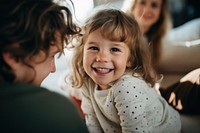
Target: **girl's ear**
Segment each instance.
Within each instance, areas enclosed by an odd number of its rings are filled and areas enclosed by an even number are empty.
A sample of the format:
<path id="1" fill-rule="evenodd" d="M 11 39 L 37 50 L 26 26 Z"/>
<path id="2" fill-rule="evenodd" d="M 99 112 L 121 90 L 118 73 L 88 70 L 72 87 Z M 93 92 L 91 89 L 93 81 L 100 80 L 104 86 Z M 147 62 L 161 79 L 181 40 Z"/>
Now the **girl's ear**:
<path id="1" fill-rule="evenodd" d="M 12 68 L 12 66 L 15 66 L 13 65 L 17 63 L 15 57 L 14 59 L 13 55 L 8 52 L 3 52 L 3 58 L 6 63 Z"/>

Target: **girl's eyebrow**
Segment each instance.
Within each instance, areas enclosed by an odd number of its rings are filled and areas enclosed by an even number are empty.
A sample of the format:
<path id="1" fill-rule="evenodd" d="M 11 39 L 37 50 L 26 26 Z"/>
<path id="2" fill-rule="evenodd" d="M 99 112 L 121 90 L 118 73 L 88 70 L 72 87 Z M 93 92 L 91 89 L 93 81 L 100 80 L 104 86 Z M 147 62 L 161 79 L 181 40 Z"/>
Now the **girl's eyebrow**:
<path id="1" fill-rule="evenodd" d="M 116 46 L 124 46 L 126 44 L 123 42 L 114 42 L 112 43 Z"/>
<path id="2" fill-rule="evenodd" d="M 90 44 L 98 44 L 98 42 L 92 41 L 88 41 L 85 43 Z"/>
<path id="3" fill-rule="evenodd" d="M 119 42 L 113 41 L 110 43 L 114 45 L 112 46 L 121 46 L 119 47 L 126 45 L 124 42 Z M 92 44 L 97 45 L 99 43 L 94 41 L 93 41 L 89 41 L 86 43 L 91 45 Z"/>

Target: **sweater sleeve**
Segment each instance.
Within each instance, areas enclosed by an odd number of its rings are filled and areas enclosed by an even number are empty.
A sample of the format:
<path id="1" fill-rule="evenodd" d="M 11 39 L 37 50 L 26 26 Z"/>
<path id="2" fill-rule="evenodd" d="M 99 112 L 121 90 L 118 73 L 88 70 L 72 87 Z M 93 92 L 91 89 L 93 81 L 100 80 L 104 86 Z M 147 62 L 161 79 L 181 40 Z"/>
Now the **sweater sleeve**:
<path id="1" fill-rule="evenodd" d="M 145 108 L 148 97 L 144 92 L 142 88 L 147 87 L 146 83 L 139 79 L 135 78 L 122 78 L 116 85 L 116 87 L 114 93 L 115 107 L 117 108 L 119 117 L 120 117 L 120 124 L 122 128 L 122 132 L 124 133 L 133 132 L 149 132 L 148 125 L 146 117 L 147 114 L 148 116 L 148 112 L 146 112 Z"/>
<path id="2" fill-rule="evenodd" d="M 96 114 L 94 110 L 92 105 L 90 96 L 87 88 L 83 88 L 82 93 L 82 102 L 81 107 L 85 115 L 86 124 L 90 133 L 103 133 L 103 131 L 96 116 Z"/>

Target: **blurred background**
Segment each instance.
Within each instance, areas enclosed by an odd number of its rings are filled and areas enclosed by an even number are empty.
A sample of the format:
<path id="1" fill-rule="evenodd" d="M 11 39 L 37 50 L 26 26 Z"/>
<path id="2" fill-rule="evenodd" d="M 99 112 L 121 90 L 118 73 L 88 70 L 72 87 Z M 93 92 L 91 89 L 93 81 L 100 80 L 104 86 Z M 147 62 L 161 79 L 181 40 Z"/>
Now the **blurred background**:
<path id="1" fill-rule="evenodd" d="M 168 0 L 169 4 L 169 6 L 173 22 L 173 26 L 176 27 L 181 25 L 193 19 L 198 18 L 200 17 L 200 1 L 198 0 Z M 124 0 L 94 0 L 94 7 L 95 7 L 102 4 L 111 4 L 111 5 L 116 7 L 119 8 L 121 7 Z"/>

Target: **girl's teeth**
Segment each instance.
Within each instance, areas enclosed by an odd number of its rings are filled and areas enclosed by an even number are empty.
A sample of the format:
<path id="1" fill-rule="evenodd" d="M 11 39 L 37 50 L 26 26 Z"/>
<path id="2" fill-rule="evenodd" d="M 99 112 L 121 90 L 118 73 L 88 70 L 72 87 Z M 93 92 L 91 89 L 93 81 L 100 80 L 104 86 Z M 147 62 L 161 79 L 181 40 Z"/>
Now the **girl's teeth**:
<path id="1" fill-rule="evenodd" d="M 110 69 L 104 68 L 97 68 L 95 69 L 99 72 L 103 72 L 104 73 L 109 72 Z"/>

